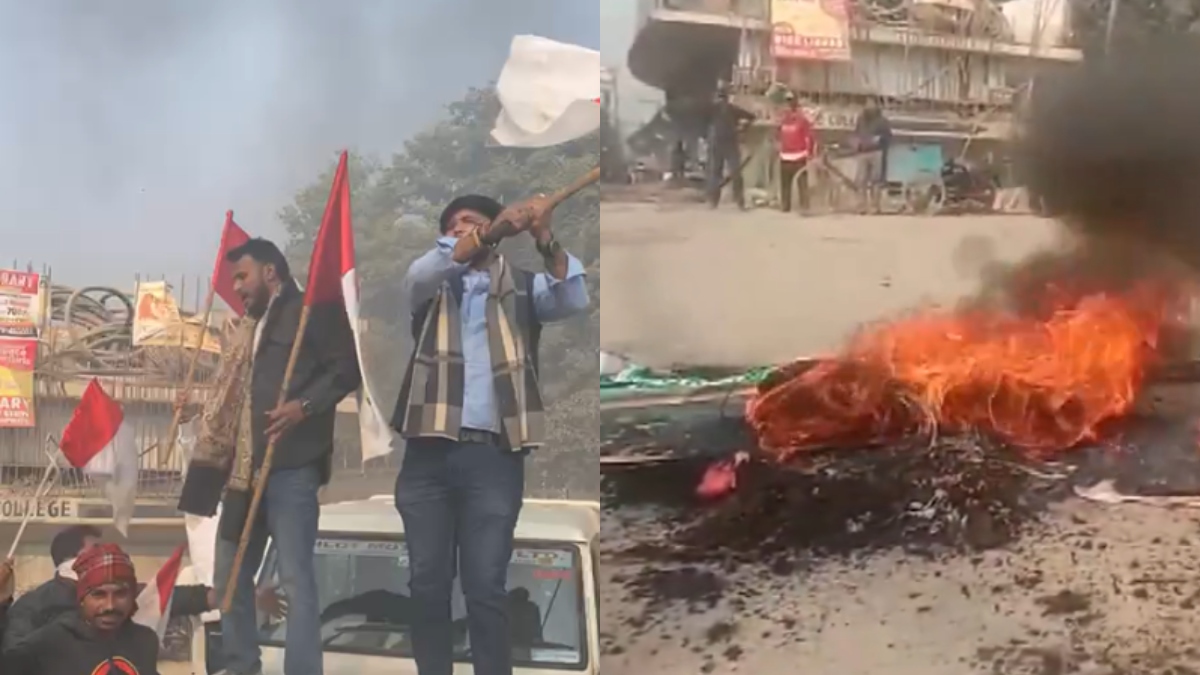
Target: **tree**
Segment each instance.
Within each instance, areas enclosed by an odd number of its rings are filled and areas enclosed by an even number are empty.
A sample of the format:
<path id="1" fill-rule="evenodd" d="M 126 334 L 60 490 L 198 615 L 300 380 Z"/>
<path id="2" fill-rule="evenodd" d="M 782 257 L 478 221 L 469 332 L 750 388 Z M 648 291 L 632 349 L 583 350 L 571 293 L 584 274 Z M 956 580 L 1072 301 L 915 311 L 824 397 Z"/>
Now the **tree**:
<path id="1" fill-rule="evenodd" d="M 539 193 L 549 194 L 598 165 L 600 141 L 596 135 L 557 147 L 532 150 L 493 147 L 489 134 L 500 107 L 493 89 L 471 89 L 464 98 L 447 106 L 443 119 L 410 139 L 388 164 L 369 157 L 350 155 L 350 172 L 358 265 L 362 279 L 363 311 L 368 323 L 367 362 L 388 365 L 371 369 L 370 376 L 383 402 L 394 401 L 411 344 L 409 309 L 400 305 L 402 279 L 409 263 L 432 247 L 437 235 L 437 216 L 452 198 L 467 193 L 486 194 L 506 203 Z M 579 453 L 579 463 L 558 459 L 551 470 L 542 465 L 531 468 L 546 493 L 594 496 L 598 493 L 595 408 L 598 403 L 599 301 L 599 195 L 591 188 L 563 203 L 554 213 L 555 236 L 587 267 L 593 303 L 588 315 L 544 329 L 540 359 L 554 453 Z M 337 158 L 331 158 L 330 167 L 278 214 L 289 235 L 288 254 L 299 274 L 306 267 L 330 187 Z M 502 252 L 527 269 L 538 269 L 541 263 L 528 237 L 505 242 Z"/>

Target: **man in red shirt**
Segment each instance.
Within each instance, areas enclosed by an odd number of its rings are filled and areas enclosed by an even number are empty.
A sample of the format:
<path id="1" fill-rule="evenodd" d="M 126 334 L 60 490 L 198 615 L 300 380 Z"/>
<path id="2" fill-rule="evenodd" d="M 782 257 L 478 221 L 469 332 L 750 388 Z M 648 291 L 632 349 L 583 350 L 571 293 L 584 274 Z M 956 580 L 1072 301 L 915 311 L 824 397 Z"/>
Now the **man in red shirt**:
<path id="1" fill-rule="evenodd" d="M 785 97 L 787 107 L 780 119 L 778 129 L 778 143 L 780 159 L 781 193 L 781 210 L 788 213 L 791 209 L 793 182 L 798 193 L 799 208 L 802 213 L 809 209 L 808 175 L 800 175 L 800 181 L 795 179 L 807 165 L 815 150 L 815 138 L 812 124 L 799 105 L 795 95 L 789 91 Z"/>

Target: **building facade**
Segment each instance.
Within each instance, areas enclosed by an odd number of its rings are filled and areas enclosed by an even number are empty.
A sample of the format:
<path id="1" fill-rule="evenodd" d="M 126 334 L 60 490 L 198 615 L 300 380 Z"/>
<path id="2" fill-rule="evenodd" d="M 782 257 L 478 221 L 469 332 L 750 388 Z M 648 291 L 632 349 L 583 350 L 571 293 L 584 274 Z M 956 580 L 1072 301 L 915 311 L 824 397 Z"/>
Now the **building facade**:
<path id="1" fill-rule="evenodd" d="M 800 96 L 822 136 L 834 139 L 852 130 L 857 114 L 869 100 L 877 102 L 886 110 L 897 137 L 943 142 L 950 146 L 1002 144 L 1013 136 L 1017 106 L 1039 74 L 1070 66 L 1083 58 L 1070 41 L 1066 0 L 1011 0 L 1001 5 L 985 0 L 921 0 L 888 6 L 881 0 L 642 0 L 641 27 L 627 57 L 632 75 L 664 91 L 668 100 L 709 101 L 719 82 L 731 83 L 736 103 L 768 120 L 779 106 L 777 92 L 784 88 Z M 846 3 L 838 13 L 846 48 L 835 58 L 788 58 L 777 48 L 781 25 L 771 14 L 790 3 Z M 692 137 L 697 131 L 676 113 L 680 136 Z"/>

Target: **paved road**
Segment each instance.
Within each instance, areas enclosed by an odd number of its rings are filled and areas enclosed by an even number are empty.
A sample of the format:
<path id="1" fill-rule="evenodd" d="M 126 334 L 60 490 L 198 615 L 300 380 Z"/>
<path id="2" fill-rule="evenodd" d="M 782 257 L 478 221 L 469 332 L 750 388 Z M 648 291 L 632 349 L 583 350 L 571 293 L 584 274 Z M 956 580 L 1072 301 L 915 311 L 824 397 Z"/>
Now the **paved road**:
<path id="1" fill-rule="evenodd" d="M 1033 216 L 958 217 L 828 216 L 804 219 L 771 211 L 710 210 L 698 205 L 606 204 L 602 205 L 602 348 L 631 356 L 643 364 L 663 367 L 679 364 L 747 366 L 778 362 L 835 348 L 858 324 L 898 313 L 923 302 L 949 302 L 978 290 L 980 269 L 990 261 L 1014 261 L 1055 240 L 1055 225 Z"/>

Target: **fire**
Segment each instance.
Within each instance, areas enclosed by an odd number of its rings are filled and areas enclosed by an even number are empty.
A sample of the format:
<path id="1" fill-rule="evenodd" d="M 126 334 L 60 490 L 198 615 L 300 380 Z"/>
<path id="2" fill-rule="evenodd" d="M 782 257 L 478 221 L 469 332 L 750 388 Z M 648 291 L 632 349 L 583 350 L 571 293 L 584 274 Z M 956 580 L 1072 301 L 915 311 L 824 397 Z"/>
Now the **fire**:
<path id="1" fill-rule="evenodd" d="M 841 355 L 789 375 L 779 384 L 765 384 L 748 404 L 746 417 L 758 435 L 760 447 L 781 462 L 797 452 L 818 447 L 859 445 L 920 433 L 981 433 L 1028 452 L 1042 455 L 1067 449 L 1100 436 L 1104 424 L 1129 413 L 1152 365 L 1158 360 L 1163 332 L 1173 321 L 1178 294 L 1165 291 L 1163 285 L 1145 283 L 1123 293 L 1096 293 L 1071 297 L 1061 293 L 1047 293 L 1045 310 L 1036 318 L 998 310 L 926 311 L 901 320 L 869 327 L 853 338 Z"/>

